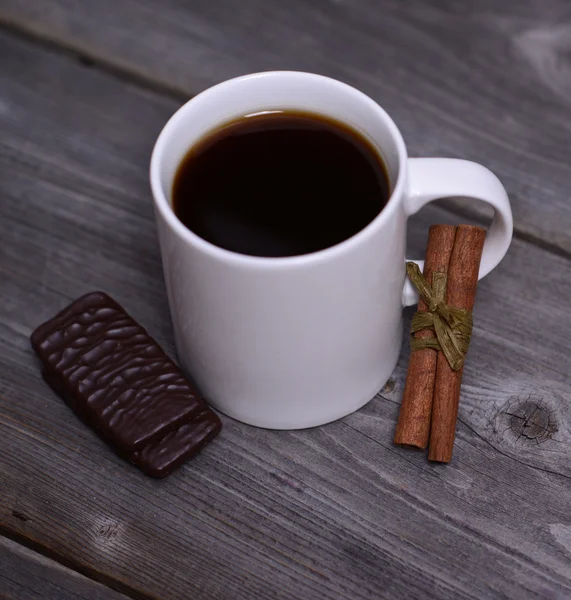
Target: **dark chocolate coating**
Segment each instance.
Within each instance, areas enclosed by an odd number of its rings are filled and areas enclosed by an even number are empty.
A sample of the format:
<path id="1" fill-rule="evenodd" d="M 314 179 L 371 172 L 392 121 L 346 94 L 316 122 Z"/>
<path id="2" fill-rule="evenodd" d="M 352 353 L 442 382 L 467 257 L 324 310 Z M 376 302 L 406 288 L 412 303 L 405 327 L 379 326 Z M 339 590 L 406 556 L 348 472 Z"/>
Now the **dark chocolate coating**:
<path id="1" fill-rule="evenodd" d="M 221 422 L 178 368 L 141 326 L 132 319 L 117 303 L 104 293 L 94 292 L 81 297 L 53 318 L 36 329 L 31 336 L 32 345 L 44 364 L 44 379 L 81 418 L 129 460 L 152 476 L 164 476 L 198 451 L 221 430 Z"/>
<path id="2" fill-rule="evenodd" d="M 137 466 L 144 472 L 153 477 L 164 477 L 184 463 L 188 459 L 197 453 L 219 433 L 221 425 L 217 415 L 209 410 L 197 416 L 191 421 L 183 424 L 168 433 L 162 438 L 145 446 L 140 450 L 125 458 Z"/>

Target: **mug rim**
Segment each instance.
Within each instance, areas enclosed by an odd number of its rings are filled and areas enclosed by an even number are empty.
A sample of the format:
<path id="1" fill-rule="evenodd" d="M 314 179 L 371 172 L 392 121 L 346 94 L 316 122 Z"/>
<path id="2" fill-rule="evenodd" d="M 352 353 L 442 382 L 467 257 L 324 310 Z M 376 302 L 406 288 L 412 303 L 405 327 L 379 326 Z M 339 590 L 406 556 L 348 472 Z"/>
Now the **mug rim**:
<path id="1" fill-rule="evenodd" d="M 277 70 L 249 74 L 229 79 L 208 88 L 187 101 L 169 118 L 159 134 L 152 151 L 150 165 L 150 181 L 154 204 L 172 231 L 186 242 L 216 259 L 246 266 L 279 268 L 305 265 L 333 258 L 348 251 L 365 241 L 387 222 L 404 193 L 407 150 L 400 131 L 390 116 L 380 105 L 367 95 L 350 85 L 326 76 L 300 71 Z M 273 79 L 284 76 L 325 80 L 342 91 L 354 95 L 356 99 L 369 105 L 385 123 L 396 147 L 398 156 L 398 168 L 397 177 L 388 200 L 377 216 L 362 229 L 341 242 L 313 252 L 299 255 L 278 257 L 269 257 L 244 254 L 223 248 L 204 239 L 186 227 L 175 214 L 161 183 L 161 167 L 165 151 L 171 137 L 176 131 L 179 123 L 193 107 L 193 103 L 199 98 L 203 99 L 205 95 L 219 93 L 226 87 L 231 88 L 234 84 L 255 79 Z"/>

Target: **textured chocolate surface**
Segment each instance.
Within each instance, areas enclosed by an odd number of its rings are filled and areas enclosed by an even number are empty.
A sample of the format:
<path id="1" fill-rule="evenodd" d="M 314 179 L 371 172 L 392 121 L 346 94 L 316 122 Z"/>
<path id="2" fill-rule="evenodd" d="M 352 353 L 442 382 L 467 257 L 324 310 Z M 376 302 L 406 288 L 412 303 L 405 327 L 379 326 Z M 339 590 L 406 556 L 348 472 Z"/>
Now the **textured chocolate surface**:
<path id="1" fill-rule="evenodd" d="M 78 299 L 52 319 L 37 328 L 31 336 L 32 344 L 44 365 L 43 378 L 86 423 L 93 428 L 125 457 L 150 475 L 164 476 L 198 451 L 220 431 L 221 423 L 178 368 L 144 329 L 129 316 L 117 303 L 104 293 L 94 292 Z"/>
<path id="2" fill-rule="evenodd" d="M 149 444 L 126 458 L 146 473 L 154 477 L 164 477 L 184 463 L 188 459 L 198 452 L 219 433 L 221 426 L 219 419 L 213 411 L 209 410 L 197 416 L 190 422 L 184 423 L 174 430 L 168 433 L 158 441 Z"/>

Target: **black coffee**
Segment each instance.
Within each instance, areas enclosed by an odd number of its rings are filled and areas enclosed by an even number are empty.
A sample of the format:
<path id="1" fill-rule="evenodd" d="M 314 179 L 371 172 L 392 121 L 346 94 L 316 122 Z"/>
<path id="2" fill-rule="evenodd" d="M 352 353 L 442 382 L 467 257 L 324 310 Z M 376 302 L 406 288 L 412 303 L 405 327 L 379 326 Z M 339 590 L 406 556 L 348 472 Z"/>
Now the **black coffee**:
<path id="1" fill-rule="evenodd" d="M 193 146 L 181 163 L 175 176 L 172 195 L 174 212 L 188 228 L 206 240 L 220 247 L 244 254 L 269 257 L 301 255 L 330 247 L 347 239 L 361 230 L 377 216 L 389 198 L 389 182 L 384 164 L 368 140 L 344 124 L 319 115 L 299 112 L 276 112 L 245 117 L 229 123 L 210 133 Z"/>

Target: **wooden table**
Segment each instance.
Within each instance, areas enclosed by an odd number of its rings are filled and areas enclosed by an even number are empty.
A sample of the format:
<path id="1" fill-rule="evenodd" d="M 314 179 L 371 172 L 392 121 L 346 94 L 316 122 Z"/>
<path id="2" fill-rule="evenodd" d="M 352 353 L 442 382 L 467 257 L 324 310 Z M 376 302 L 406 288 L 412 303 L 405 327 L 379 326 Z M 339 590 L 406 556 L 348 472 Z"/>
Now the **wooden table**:
<path id="1" fill-rule="evenodd" d="M 0 15 L 0 533 L 0 598 L 143 598 L 188 599 L 551 598 L 571 598 L 571 317 L 571 6 L 567 0 L 287 0 L 1 0 Z M 95 289 L 109 291 L 173 354 L 173 346 L 147 176 L 150 151 L 161 126 L 183 101 L 209 85 L 240 73 L 275 68 L 308 70 L 330 75 L 359 87 L 386 107 L 402 130 L 412 156 L 454 156 L 479 161 L 497 173 L 509 190 L 515 217 L 515 240 L 505 260 L 480 286 L 475 313 L 475 335 L 465 373 L 454 459 L 449 466 L 428 463 L 424 454 L 393 447 L 392 440 L 407 362 L 407 345 L 391 380 L 365 408 L 335 423 L 311 430 L 284 432 L 259 430 L 225 418 L 223 434 L 198 458 L 164 481 L 150 480 L 113 455 L 43 383 L 28 340 L 31 330 L 79 294 Z M 458 200 L 424 209 L 409 225 L 411 254 L 421 256 L 430 222 L 487 221 L 487 212 Z"/>

